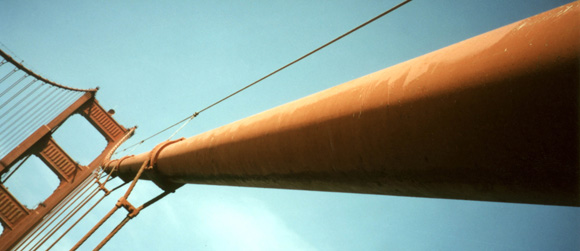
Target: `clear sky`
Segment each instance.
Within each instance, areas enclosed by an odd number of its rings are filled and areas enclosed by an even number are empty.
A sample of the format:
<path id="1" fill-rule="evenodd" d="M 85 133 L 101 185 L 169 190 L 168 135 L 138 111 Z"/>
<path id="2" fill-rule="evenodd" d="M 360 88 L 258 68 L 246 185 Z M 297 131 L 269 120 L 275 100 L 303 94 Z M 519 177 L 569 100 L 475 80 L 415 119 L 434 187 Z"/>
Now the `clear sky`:
<path id="1" fill-rule="evenodd" d="M 81 88 L 100 87 L 97 98 L 106 109 L 115 108 L 117 121 L 128 127 L 138 125 L 137 133 L 128 144 L 132 144 L 189 115 L 306 53 L 395 5 L 400 1 L 357 1 L 351 0 L 309 1 L 13 1 L 0 1 L 0 40 L 2 49 L 42 76 L 60 84 Z M 142 212 L 108 243 L 104 250 L 284 250 L 580 250 L 580 212 L 578 208 L 337 193 L 193 185 L 187 185 Z M 185 127 L 176 137 L 189 137 L 327 88 L 396 64 L 482 33 L 570 2 L 566 0 L 491 0 L 487 1 L 415 0 L 402 8 L 237 96 L 205 112 Z M 104 146 L 104 141 L 79 117 L 73 117 L 54 137 L 77 160 L 86 165 Z M 112 194 L 69 238 L 62 241 L 62 250 L 69 248 L 101 217 L 112 207 L 121 194 Z M 161 191 L 153 185 L 144 181 L 139 183 L 129 200 L 138 205 Z M 91 250 L 126 214 L 120 211 L 82 249 Z M 147 151 L 170 136 L 172 130 L 134 149 L 133 154 Z M 55 187 L 56 177 L 35 173 L 39 180 L 35 184 Z M 14 191 L 24 185 L 16 176 L 8 185 Z M 29 191 L 14 192 L 23 198 L 31 195 Z M 36 203 L 33 199 L 25 204 L 31 207 Z"/>

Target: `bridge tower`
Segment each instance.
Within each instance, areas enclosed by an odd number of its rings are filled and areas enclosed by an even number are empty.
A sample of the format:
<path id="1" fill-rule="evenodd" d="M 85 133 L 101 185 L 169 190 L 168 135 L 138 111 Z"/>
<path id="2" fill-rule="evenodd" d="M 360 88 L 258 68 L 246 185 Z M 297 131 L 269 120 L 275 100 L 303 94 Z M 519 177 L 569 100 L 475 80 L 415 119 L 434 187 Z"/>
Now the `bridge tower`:
<path id="1" fill-rule="evenodd" d="M 62 209 L 67 205 L 73 202 L 75 193 L 92 183 L 96 170 L 103 161 L 127 134 L 129 130 L 117 123 L 107 111 L 100 105 L 95 96 L 98 89 L 91 89 L 87 90 L 71 88 L 54 83 L 36 74 L 25 67 L 1 50 L 2 67 L 11 69 L 1 80 L 0 84 L 8 87 L 2 88 L 0 113 L 0 143 L 2 147 L 0 155 L 0 174 L 3 178 L 0 182 L 0 222 L 4 228 L 0 238 L 0 250 L 8 250 L 21 240 L 45 219 Z M 27 208 L 3 185 L 6 180 L 31 155 L 37 156 L 59 179 L 60 183 L 57 189 L 34 209 Z M 76 114 L 80 114 L 103 135 L 107 142 L 105 150 L 86 166 L 80 165 L 63 150 L 51 135 L 69 118 Z M 30 184 L 20 184 L 26 186 Z"/>

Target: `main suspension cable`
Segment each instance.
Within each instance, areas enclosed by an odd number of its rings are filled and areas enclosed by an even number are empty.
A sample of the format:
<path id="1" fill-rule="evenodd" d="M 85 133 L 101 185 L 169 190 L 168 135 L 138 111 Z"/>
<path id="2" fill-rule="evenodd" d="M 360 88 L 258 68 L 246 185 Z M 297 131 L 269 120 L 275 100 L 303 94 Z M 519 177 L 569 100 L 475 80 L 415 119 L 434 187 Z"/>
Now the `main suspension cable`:
<path id="1" fill-rule="evenodd" d="M 236 95 L 245 90 L 281 71 L 298 62 L 315 53 L 332 44 L 356 31 L 390 13 L 408 3 L 413 0 L 406 0 L 393 7 L 356 27 L 343 34 L 321 46 L 315 49 L 293 61 L 283 66 L 259 79 L 230 94 L 227 96 L 213 103 L 185 118 L 146 138 L 118 152 L 123 152 L 136 146 L 142 144 L 146 141 L 176 126 L 188 120 L 190 120 L 196 117 L 201 113 Z"/>

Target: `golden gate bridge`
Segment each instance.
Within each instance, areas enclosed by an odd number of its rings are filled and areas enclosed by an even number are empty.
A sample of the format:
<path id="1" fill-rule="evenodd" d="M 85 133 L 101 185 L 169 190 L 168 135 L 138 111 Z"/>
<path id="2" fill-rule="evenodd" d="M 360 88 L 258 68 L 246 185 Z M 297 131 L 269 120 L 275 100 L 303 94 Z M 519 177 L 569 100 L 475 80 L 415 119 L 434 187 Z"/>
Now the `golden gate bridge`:
<path id="1" fill-rule="evenodd" d="M 0 66 L 0 217 L 3 229 L 0 239 L 0 250 L 35 250 L 41 248 L 54 235 L 61 236 L 49 245 L 51 249 L 102 200 L 97 201 L 68 229 L 61 228 L 85 208 L 90 200 L 102 192 L 101 199 L 128 184 L 126 192 L 112 208 L 72 249 L 77 249 L 118 209 L 124 208 L 128 215 L 95 249 L 100 248 L 142 210 L 185 184 L 205 184 L 344 192 L 570 206 L 580 206 L 579 133 L 580 33 L 580 5 L 574 2 L 478 36 L 293 102 L 187 139 L 167 140 L 147 153 L 111 160 L 111 156 L 136 129 L 123 127 L 112 118 L 112 112 L 102 107 L 95 97 L 97 89 L 77 89 L 57 84 L 34 73 L 2 50 Z M 20 203 L 4 184 L 30 156 L 37 156 L 61 180 L 58 188 L 36 208 L 31 209 Z M 51 135 L 73 114 L 81 114 L 108 141 L 102 153 L 86 166 L 79 164 L 62 149 Z M 129 198 L 138 179 L 152 181 L 165 192 L 140 206 L 131 204 Z M 107 182 L 117 176 L 126 183 L 116 187 L 107 187 Z M 203 109 L 174 125 L 194 119 Z"/>

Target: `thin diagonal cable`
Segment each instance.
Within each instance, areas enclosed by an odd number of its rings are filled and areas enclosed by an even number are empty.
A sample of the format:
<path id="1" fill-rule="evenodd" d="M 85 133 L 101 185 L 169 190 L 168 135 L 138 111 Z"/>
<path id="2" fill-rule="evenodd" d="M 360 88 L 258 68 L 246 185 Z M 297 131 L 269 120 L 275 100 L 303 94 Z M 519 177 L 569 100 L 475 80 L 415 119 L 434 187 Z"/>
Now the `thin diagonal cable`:
<path id="1" fill-rule="evenodd" d="M 103 240 L 98 244 L 98 246 L 93 249 L 93 251 L 97 251 L 101 249 L 118 231 L 120 231 L 121 228 L 126 225 L 126 224 L 131 218 L 128 216 L 126 216 Z"/>
<path id="2" fill-rule="evenodd" d="M 16 81 L 9 87 L 1 93 L 0 94 L 0 98 L 8 92 L 22 81 L 29 76 L 25 74 L 21 78 Z"/>
<path id="3" fill-rule="evenodd" d="M 32 238 L 24 247 L 21 247 L 24 249 L 40 236 L 43 232 L 55 222 L 63 214 L 82 197 L 84 196 L 84 194 L 89 190 L 86 188 L 90 188 L 90 185 L 86 187 L 78 194 L 77 193 L 78 196 L 72 199 L 72 203 L 70 203 L 55 217 L 51 220 L 39 231 L 37 235 Z"/>
<path id="4" fill-rule="evenodd" d="M 114 153 L 113 155 L 115 155 L 119 154 L 128 150 L 130 150 L 127 154 L 131 154 L 133 152 L 142 144 L 147 140 L 141 140 L 141 141 L 126 148 L 125 148 L 122 150 Z"/>
<path id="5" fill-rule="evenodd" d="M 168 140 L 172 140 L 170 139 L 172 138 L 181 130 L 190 122 L 192 121 L 190 120 L 194 120 L 192 119 L 196 117 L 192 115 L 193 116 L 190 116 L 186 122 L 171 135 L 168 139 Z"/>
<path id="6" fill-rule="evenodd" d="M 215 102 L 195 113 L 170 126 L 135 144 L 128 147 L 121 151 L 122 152 L 136 145 L 141 144 L 146 141 L 178 125 L 187 120 L 191 117 L 195 117 L 201 113 L 232 97 L 264 80 L 296 63 L 317 52 L 341 39 L 360 29 L 365 26 L 390 13 L 408 3 L 413 0 L 407 0 L 400 3 L 386 11 L 371 19 L 354 28 L 321 46 L 315 49 L 293 61 L 283 66 L 259 79 L 234 92 L 227 96 Z"/>
<path id="7" fill-rule="evenodd" d="M 157 136 L 162 133 L 180 124 L 189 119 L 191 116 L 188 117 L 164 129 L 144 139 L 139 142 L 121 150 L 120 152 L 123 152 L 127 150 L 142 144 L 146 141 L 152 138 Z M 198 115 L 193 114 L 196 116 Z"/>
<path id="8" fill-rule="evenodd" d="M 365 26 L 388 14 L 411 1 L 412 0 L 407 0 L 402 2 L 388 10 L 369 20 L 345 33 L 325 44 L 297 59 L 274 71 L 267 75 L 244 87 L 233 93 L 212 104 L 197 112 L 197 113 L 201 113 L 224 101 L 241 92 L 258 83 L 271 76 L 292 65 L 313 54 L 317 52 L 335 42 L 347 36 Z"/>
<path id="9" fill-rule="evenodd" d="M 32 85 L 36 80 L 34 78 L 32 81 L 20 90 L 15 94 L 7 101 L 4 104 L 0 105 L 0 109 L 1 109 L 7 104 L 11 101 L 18 96 Z M 28 97 L 24 97 L 20 102 L 18 102 L 11 108 L 5 113 L 3 113 L 0 117 L 2 117 L 2 118 L 16 106 L 18 105 Z M 20 117 L 24 117 L 26 115 L 25 113 Z M 14 122 L 8 127 L 9 129 L 14 123 Z M 15 113 L 14 115 L 18 114 L 19 113 Z M 11 119 L 13 117 L 12 115 Z M 15 127 L 18 128 L 20 127 Z M 10 121 L 9 119 L 8 121 Z M 10 135 L 9 133 L 8 135 Z"/>
<path id="10" fill-rule="evenodd" d="M 81 94 L 74 92 L 73 92 L 66 90 L 66 94 L 58 101 L 60 102 L 55 103 L 54 107 L 55 108 L 50 111 L 47 112 L 48 118 L 49 121 L 65 110 L 65 109 L 69 107 L 69 105 L 79 98 L 79 97 L 83 95 L 81 92 Z"/>
<path id="11" fill-rule="evenodd" d="M 121 230 L 121 228 L 125 226 L 128 221 L 136 216 L 136 215 L 131 217 L 130 215 L 127 215 L 113 230 L 109 235 L 104 238 L 94 250 L 99 250 L 117 233 Z M 165 191 L 152 199 L 148 201 L 141 206 L 140 205 L 139 210 L 143 210 L 166 196 L 172 192 Z"/>
<path id="12" fill-rule="evenodd" d="M 18 62 L 13 58 L 9 55 L 4 52 L 5 51 L 0 50 L 0 56 L 17 68 L 39 80 L 53 86 L 63 89 L 71 91 L 80 92 L 95 92 L 99 89 L 98 88 L 92 89 L 79 89 L 61 85 L 51 81 L 35 73 L 22 65 L 22 62 Z"/>
<path id="13" fill-rule="evenodd" d="M 79 94 L 78 94 L 74 92 L 66 91 L 67 93 L 64 97 L 55 104 L 53 109 L 49 111 L 47 111 L 45 115 L 40 121 L 44 124 L 48 123 L 51 121 L 61 113 L 73 102 L 78 99 Z"/>
<path id="14" fill-rule="evenodd" d="M 37 118 L 37 114 L 41 111 L 41 109 L 45 107 L 50 101 L 48 98 L 52 96 L 58 88 L 46 85 L 49 87 L 46 90 L 41 92 L 35 97 L 36 103 L 30 107 L 22 114 L 30 114 L 26 119 L 27 123 L 28 122 Z M 0 130 L 2 135 L 10 129 L 14 127 L 11 126 L 17 122 L 11 120 L 17 114 L 13 114 L 7 121 L 13 121 L 10 123 L 0 124 L 0 128 L 5 128 Z M 0 137 L 0 138 L 3 143 L 8 149 L 13 149 L 8 145 L 9 140 L 6 139 L 6 137 Z M 7 134 L 10 135 L 16 135 L 14 134 Z M 49 91 L 47 95 L 46 91 Z M 7 151 L 1 151 L 3 153 Z M 19 118 L 18 120 L 23 119 Z"/>
<path id="15" fill-rule="evenodd" d="M 94 190 L 78 204 L 63 218 L 51 229 L 48 232 L 35 246 L 33 246 L 31 250 L 37 250 L 50 238 L 65 224 L 75 215 L 91 200 L 97 195 L 101 188 L 97 187 Z"/>
<path id="16" fill-rule="evenodd" d="M 54 88 L 51 94 L 56 90 L 60 90 L 62 93 L 57 93 L 54 97 L 50 99 L 28 116 L 21 116 L 15 120 L 5 124 L 0 124 L 0 127 L 4 127 L 6 129 L 0 131 L 0 140 L 5 146 L 3 150 L 0 150 L 0 156 L 4 156 L 7 152 L 11 150 L 15 144 L 19 143 L 40 127 L 41 125 L 49 122 L 66 108 L 65 105 L 69 104 L 76 100 L 85 93 L 72 92 L 68 90 L 63 90 L 59 88 Z M 37 108 L 41 101 L 36 104 L 23 114 L 27 114 L 33 109 Z M 13 114 L 12 117 L 19 114 Z M 44 96 L 43 100 L 47 98 Z M 1 135 L 6 135 L 5 137 Z"/>
<path id="17" fill-rule="evenodd" d="M 42 223 L 35 227 L 31 233 L 27 234 L 25 238 L 19 242 L 17 246 L 12 249 L 17 250 L 21 248 L 25 244 L 30 241 L 32 237 L 37 235 L 37 233 L 46 223 L 60 212 L 76 195 L 88 185 L 91 183 L 89 177 L 83 181 L 81 183 L 73 192 L 66 196 L 64 200 L 55 207 L 48 216 L 45 216 L 45 219 L 43 219 Z"/>
<path id="18" fill-rule="evenodd" d="M 76 250 L 102 226 L 121 206 L 120 204 L 116 204 L 100 221 L 81 238 L 75 245 L 71 250 Z M 120 199 L 119 201 L 123 200 L 127 200 L 129 196 L 143 172 L 150 163 L 148 159 L 147 161 L 143 162 L 136 175 L 131 182 L 130 186 L 125 193 Z"/>
<path id="19" fill-rule="evenodd" d="M 85 179 L 73 192 L 66 196 L 64 200 L 60 203 L 43 219 L 42 223 L 37 226 L 33 229 L 33 231 L 26 235 L 26 237 L 17 244 L 13 249 L 14 250 L 18 250 L 23 245 L 27 242 L 28 242 L 30 238 L 36 235 L 37 231 L 41 228 L 53 217 L 64 208 L 65 205 L 80 191 L 79 187 L 83 187 L 83 189 L 86 185 L 90 184 L 89 179 Z"/>
<path id="20" fill-rule="evenodd" d="M 17 93 L 13 94 L 9 99 L 0 105 L 0 109 L 1 109 L 18 96 L 23 92 L 29 88 L 33 83 L 37 81 L 38 80 L 34 79 L 30 82 L 24 87 L 20 89 Z"/>
<path id="21" fill-rule="evenodd" d="M 36 87 L 38 88 L 35 88 L 31 91 L 9 108 L 8 107 L 7 111 L 0 115 L 0 120 L 15 109 L 17 107 L 25 101 L 31 98 L 29 97 L 41 88 L 40 87 Z M 34 101 L 34 99 L 30 99 L 33 100 L 27 103 L 29 104 L 25 104 L 24 107 L 20 108 L 19 110 L 25 109 L 26 106 L 30 104 Z"/>
<path id="22" fill-rule="evenodd" d="M 50 85 L 42 85 L 45 86 L 45 90 L 42 91 L 34 97 L 35 103 L 25 111 L 21 113 L 26 114 L 33 113 L 35 109 L 39 107 L 39 105 L 46 101 L 56 90 L 59 90 L 57 88 L 49 86 Z M 6 121 L 10 121 L 15 116 L 14 113 L 11 117 L 6 120 Z M 5 127 L 3 123 L 0 127 Z"/>
<path id="23" fill-rule="evenodd" d="M 66 91 L 69 95 L 62 99 L 56 102 L 51 111 L 46 112 L 40 115 L 40 118 L 36 119 L 36 123 L 34 120 L 28 124 L 16 133 L 11 137 L 13 143 L 14 142 L 19 143 L 20 140 L 24 140 L 25 137 L 27 137 L 36 130 L 42 125 L 48 123 L 64 110 L 64 106 L 67 102 L 71 102 L 75 97 L 76 93 L 68 91 Z M 36 118 L 35 116 L 31 118 Z"/>
<path id="24" fill-rule="evenodd" d="M 5 179 L 0 182 L 0 183 L 4 184 L 22 165 L 26 162 L 31 155 L 28 155 L 21 161 L 20 162 Z"/>
<path id="25" fill-rule="evenodd" d="M 78 204 L 65 216 L 54 226 L 45 235 L 42 239 L 33 246 L 31 250 L 36 250 L 39 248 L 50 238 L 65 224 L 75 215 L 91 200 L 97 195 L 101 188 L 97 187 L 92 190 L 93 191 Z"/>
<path id="26" fill-rule="evenodd" d="M 62 112 L 82 96 L 85 94 L 83 93 L 68 91 L 69 90 L 65 91 L 68 92 L 67 94 L 60 103 L 56 106 L 58 108 L 54 110 L 53 110 L 51 116 L 52 114 L 51 119 L 52 121 L 52 117 L 55 117 Z"/>
<path id="27" fill-rule="evenodd" d="M 53 98 L 51 97 L 57 89 L 55 87 L 48 95 L 41 98 L 38 96 L 37 103 L 25 111 L 18 113 L 13 114 L 5 121 L 4 128 L 4 133 L 9 128 L 14 128 L 14 125 L 24 119 L 24 121 L 28 122 L 39 116 L 38 112 L 42 110 L 49 109 L 47 108 L 51 106 L 50 102 L 55 102 L 48 98 Z M 57 97 L 60 94 L 56 94 Z M 29 116 L 23 116 L 27 114 Z M 37 108 L 39 109 L 32 111 Z M 14 120 L 15 116 L 17 118 Z M 7 122 L 12 121 L 9 123 Z M 7 134 L 10 135 L 12 134 Z"/>
<path id="28" fill-rule="evenodd" d="M 24 249 L 33 242 L 37 238 L 55 221 L 74 204 L 79 199 L 78 195 L 82 196 L 85 192 L 86 193 L 85 189 L 90 187 L 91 182 L 89 182 L 84 184 L 84 187 L 81 189 L 76 191 L 75 195 L 69 199 L 64 203 L 62 207 L 61 207 L 49 217 L 43 221 L 42 225 L 35 229 L 35 231 L 27 238 L 32 238 L 29 240 L 27 239 L 28 243 L 21 248 Z"/>
<path id="29" fill-rule="evenodd" d="M 76 94 L 77 93 L 66 90 L 61 90 L 64 94 L 58 98 L 53 104 L 51 109 L 47 109 L 45 113 L 50 118 L 55 116 L 52 116 L 56 113 L 57 114 L 63 111 L 63 107 L 66 107 L 66 103 L 68 102 L 76 96 Z"/>
<path id="30" fill-rule="evenodd" d="M 18 126 L 20 127 L 16 127 L 13 125 L 21 121 L 24 116 L 22 116 L 16 120 L 11 123 L 8 127 L 9 128 L 13 128 L 8 132 L 7 130 L 2 133 L 0 133 L 0 135 L 13 135 L 10 139 L 20 135 L 24 130 L 25 132 L 28 127 Z M 34 121 L 34 119 L 36 119 L 40 118 L 44 119 L 48 113 L 49 112 L 45 112 L 45 113 L 38 116 L 27 116 L 25 120 L 30 127 L 30 122 Z M 50 109 L 55 109 L 55 104 L 59 104 L 58 100 L 51 103 L 53 104 L 46 104 L 46 106 L 42 106 L 43 110 L 45 109 L 49 110 Z M 59 96 L 64 96 L 63 94 L 67 94 L 64 92 Z M 14 132 L 15 129 L 19 131 Z"/>
<path id="31" fill-rule="evenodd" d="M 83 94 L 81 92 L 81 94 L 74 92 L 66 91 L 70 93 L 69 94 L 59 102 L 51 112 L 47 112 L 44 117 L 40 120 L 43 124 L 47 124 L 49 123 L 68 108 L 70 105 L 80 98 Z"/>
<path id="32" fill-rule="evenodd" d="M 59 107 L 60 108 L 66 100 L 70 98 L 70 93 L 67 91 L 62 91 L 61 95 L 57 95 L 58 99 L 54 100 L 50 103 L 48 103 L 39 110 L 35 112 L 39 115 L 35 116 L 29 116 L 29 119 L 27 120 L 26 121 L 29 126 L 39 126 L 36 124 L 45 124 L 42 122 L 45 122 L 47 118 L 51 118 L 54 113 L 60 111 Z M 37 113 L 40 112 L 44 112 L 40 114 Z M 23 131 L 27 131 L 25 130 L 20 130 Z"/>
<path id="33" fill-rule="evenodd" d="M 70 250 L 72 251 L 76 250 L 90 237 L 91 237 L 94 232 L 116 212 L 119 208 L 120 207 L 114 206 L 94 227 L 86 234 L 82 237 L 82 239 L 77 242 Z"/>
<path id="34" fill-rule="evenodd" d="M 43 94 L 42 93 L 38 93 L 36 97 L 31 97 L 31 95 L 35 94 L 41 87 L 34 89 L 30 92 L 23 98 L 21 99 L 9 108 L 1 115 L 0 116 L 0 120 L 13 111 L 14 109 L 19 108 L 16 113 L 11 116 L 12 117 L 16 114 L 20 114 L 24 110 L 28 108 L 36 99 L 34 98 L 39 97 Z M 25 101 L 29 101 L 26 103 L 21 107 L 18 106 L 24 102 Z"/>
<path id="35" fill-rule="evenodd" d="M 47 248 L 47 251 L 51 249 L 69 232 L 81 221 L 89 214 L 99 203 L 114 191 L 120 188 L 129 183 L 130 182 L 126 182 L 109 191 L 109 193 L 105 193 L 94 205 L 90 208 L 74 223 L 62 234 L 61 234 L 59 238 L 52 243 L 52 245 Z"/>
<path id="36" fill-rule="evenodd" d="M 0 79 L 0 85 L 3 82 L 12 75 L 19 70 L 17 69 L 19 68 L 16 68 L 11 71 L 12 72 L 7 73 L 4 77 Z"/>
<path id="37" fill-rule="evenodd" d="M 37 123 L 33 123 L 23 124 L 23 127 L 20 127 L 12 128 L 9 133 L 7 133 L 8 137 L 6 141 L 6 145 L 14 145 L 14 146 L 22 141 L 32 133 L 36 130 L 37 130 L 44 124 L 39 122 Z M 42 115 L 42 119 L 46 117 L 46 115 Z"/>

